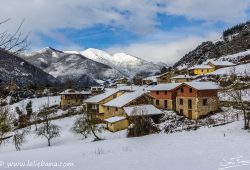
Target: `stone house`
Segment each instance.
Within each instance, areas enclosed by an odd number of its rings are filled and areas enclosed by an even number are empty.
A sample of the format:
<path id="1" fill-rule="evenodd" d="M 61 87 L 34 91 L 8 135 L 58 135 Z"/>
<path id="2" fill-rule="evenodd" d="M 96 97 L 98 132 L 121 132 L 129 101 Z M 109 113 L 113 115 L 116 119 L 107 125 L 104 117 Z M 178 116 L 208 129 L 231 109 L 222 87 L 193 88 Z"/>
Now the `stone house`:
<path id="1" fill-rule="evenodd" d="M 210 82 L 185 82 L 175 88 L 177 92 L 176 99 L 176 111 L 182 114 L 191 119 L 197 119 L 210 113 L 218 110 L 219 108 L 218 87 L 218 86 Z"/>
<path id="2" fill-rule="evenodd" d="M 172 83 L 178 83 L 187 82 L 191 81 L 191 76 L 184 74 L 186 75 L 178 75 L 171 78 Z"/>
<path id="3" fill-rule="evenodd" d="M 163 112 L 152 105 L 148 104 L 149 105 L 144 105 L 144 104 L 142 105 L 131 106 L 125 107 L 123 108 L 124 112 L 124 116 L 114 116 L 107 119 L 105 119 L 105 121 L 107 124 L 107 129 L 112 132 L 116 132 L 120 130 L 127 129 L 130 123 L 129 121 L 131 117 L 140 117 L 147 116 L 152 118 L 153 120 L 158 121 L 161 116 L 162 116 Z"/>
<path id="4" fill-rule="evenodd" d="M 96 95 L 84 101 L 84 105 L 85 109 L 84 110 L 89 114 L 93 117 L 91 118 L 97 118 L 103 120 L 110 117 L 111 116 L 106 116 L 104 111 L 105 111 L 103 104 L 104 104 L 118 97 L 124 93 L 125 92 L 117 89 L 107 88 L 106 88 L 104 93 Z"/>
<path id="5" fill-rule="evenodd" d="M 214 68 L 209 65 L 196 65 L 192 67 L 191 67 L 188 69 L 189 73 L 189 75 L 202 75 L 215 71 L 215 68 Z"/>
<path id="6" fill-rule="evenodd" d="M 164 84 L 157 84 L 159 85 L 152 87 L 154 88 L 149 89 L 150 93 L 149 94 L 153 99 L 153 104 L 158 108 L 164 109 L 175 110 L 175 106 L 176 106 L 175 102 L 176 98 L 176 93 L 175 88 L 180 85 L 182 84 L 180 83 L 168 83 Z"/>
<path id="7" fill-rule="evenodd" d="M 142 80 L 142 85 L 157 85 L 157 76 L 149 76 L 151 77 L 147 77 L 143 79 Z"/>
<path id="8" fill-rule="evenodd" d="M 227 61 L 209 61 L 207 64 L 214 68 L 216 70 L 221 68 L 235 66 L 235 64 L 231 62 Z"/>
<path id="9" fill-rule="evenodd" d="M 92 95 L 96 95 L 102 93 L 103 93 L 105 88 L 102 86 L 92 86 L 90 90 Z"/>
<path id="10" fill-rule="evenodd" d="M 166 73 L 159 75 L 155 78 L 157 79 L 157 84 L 166 83 L 171 83 L 171 78 L 173 75 L 174 74 L 170 72 L 166 72 Z"/>
<path id="11" fill-rule="evenodd" d="M 139 91 L 131 92 L 127 92 L 120 96 L 104 104 L 104 109 L 105 117 L 122 116 L 126 116 L 126 115 L 123 108 L 129 106 L 144 104 L 150 104 L 152 103 L 152 99 L 148 94 L 147 96 L 146 91 L 140 90 Z"/>
<path id="12" fill-rule="evenodd" d="M 89 91 L 82 91 L 80 92 L 72 89 L 68 89 L 64 91 L 65 92 L 60 93 L 60 97 L 61 101 L 60 102 L 60 106 L 62 110 L 65 110 L 71 107 L 75 106 L 79 106 L 83 104 L 83 101 L 91 96 L 91 92 Z"/>
<path id="13" fill-rule="evenodd" d="M 116 82 L 116 84 L 127 84 L 129 80 L 126 78 L 120 78 L 122 79 L 117 79 Z"/>

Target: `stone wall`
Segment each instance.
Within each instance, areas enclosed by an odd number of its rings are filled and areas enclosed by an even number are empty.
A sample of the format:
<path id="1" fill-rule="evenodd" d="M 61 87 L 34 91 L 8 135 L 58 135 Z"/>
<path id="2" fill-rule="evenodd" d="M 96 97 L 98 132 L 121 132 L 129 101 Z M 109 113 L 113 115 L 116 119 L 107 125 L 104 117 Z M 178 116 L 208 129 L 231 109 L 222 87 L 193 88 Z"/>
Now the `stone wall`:
<path id="1" fill-rule="evenodd" d="M 193 119 L 197 119 L 201 116 L 207 115 L 208 114 L 219 109 L 219 101 L 218 97 L 214 96 L 210 97 L 177 97 L 176 100 L 176 108 L 177 112 L 181 113 L 181 109 L 183 110 L 183 114 L 187 117 Z M 192 100 L 192 108 L 189 108 L 188 104 L 188 100 Z M 203 100 L 206 99 L 207 99 L 207 105 L 203 106 Z M 183 99 L 183 105 L 180 104 L 180 99 Z"/>

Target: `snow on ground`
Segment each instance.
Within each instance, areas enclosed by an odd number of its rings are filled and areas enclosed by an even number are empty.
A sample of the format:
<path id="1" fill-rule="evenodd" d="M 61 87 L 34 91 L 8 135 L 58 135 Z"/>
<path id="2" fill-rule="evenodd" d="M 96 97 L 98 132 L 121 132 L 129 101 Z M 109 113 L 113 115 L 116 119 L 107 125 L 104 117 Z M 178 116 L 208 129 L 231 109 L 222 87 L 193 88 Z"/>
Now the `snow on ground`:
<path id="1" fill-rule="evenodd" d="M 33 98 L 29 99 L 25 99 L 16 103 L 13 104 L 9 106 L 10 108 L 10 110 L 13 114 L 15 111 L 15 109 L 17 106 L 21 108 L 19 109 L 25 110 L 25 108 L 28 102 L 31 101 L 32 101 L 32 108 L 34 112 L 36 112 L 45 106 L 48 106 L 48 100 L 49 102 L 49 106 L 55 105 L 59 105 L 60 103 L 60 96 L 49 96 L 49 98 L 47 97 Z"/>
<path id="2" fill-rule="evenodd" d="M 215 71 L 207 74 L 208 75 L 230 75 L 235 72 L 238 76 L 245 76 L 250 74 L 250 68 L 249 70 L 250 64 L 250 63 L 246 63 L 248 64 L 244 64 L 231 67 L 222 68 Z"/>
<path id="3" fill-rule="evenodd" d="M 222 61 L 226 59 L 226 60 L 229 59 L 233 59 L 238 60 L 238 59 L 247 55 L 250 55 L 250 49 L 248 49 L 248 50 L 233 54 L 220 57 L 218 60 Z"/>
<path id="4" fill-rule="evenodd" d="M 126 131 L 115 133 L 106 132 L 101 136 L 107 140 L 92 142 L 92 138 L 82 140 L 81 137 L 74 134 L 70 131 L 75 118 L 71 117 L 60 120 L 53 122 L 61 126 L 62 132 L 60 137 L 52 141 L 52 146 L 48 147 L 45 139 L 36 136 L 32 134 L 27 139 L 28 142 L 24 144 L 21 151 L 17 152 L 12 144 L 8 143 L 4 146 L 0 147 L 0 161 L 5 164 L 0 168 L 1 170 L 14 169 L 22 169 L 19 167 L 7 168 L 7 164 L 11 162 L 43 161 L 48 163 L 55 162 L 65 162 L 75 164 L 71 167 L 55 167 L 51 168 L 45 167 L 40 167 L 39 170 L 58 169 L 69 169 L 80 170 L 84 169 L 91 170 L 134 170 L 163 170 L 167 169 L 174 170 L 216 170 L 231 165 L 243 165 L 240 161 L 231 159 L 241 156 L 240 160 L 249 162 L 242 166 L 230 169 L 245 170 L 249 170 L 250 166 L 250 142 L 250 134 L 246 131 L 242 130 L 243 122 L 239 121 L 223 126 L 211 128 L 202 128 L 195 131 L 185 131 L 177 133 L 167 134 L 158 134 L 134 138 L 125 138 Z M 29 169 L 38 169 L 34 167 L 29 167 Z"/>

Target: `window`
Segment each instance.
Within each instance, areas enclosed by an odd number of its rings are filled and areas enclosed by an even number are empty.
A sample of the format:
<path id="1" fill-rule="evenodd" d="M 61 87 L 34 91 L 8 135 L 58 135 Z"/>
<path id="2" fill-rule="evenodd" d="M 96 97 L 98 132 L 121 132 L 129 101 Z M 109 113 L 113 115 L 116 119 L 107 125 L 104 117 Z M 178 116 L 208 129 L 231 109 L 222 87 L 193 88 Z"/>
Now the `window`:
<path id="1" fill-rule="evenodd" d="M 75 101 L 78 102 L 77 98 Z"/>
<path id="2" fill-rule="evenodd" d="M 165 91 L 165 95 L 167 95 L 167 91 Z"/>
<path id="3" fill-rule="evenodd" d="M 192 93 L 192 88 L 191 89 L 190 87 L 189 92 Z"/>
<path id="4" fill-rule="evenodd" d="M 156 91 L 156 94 L 159 95 L 159 91 Z"/>
<path id="5" fill-rule="evenodd" d="M 183 105 L 183 99 L 180 99 L 179 102 L 180 105 Z"/>
<path id="6" fill-rule="evenodd" d="M 203 106 L 207 106 L 208 104 L 208 103 L 207 99 L 203 99 Z"/>
<path id="7" fill-rule="evenodd" d="M 207 69 L 207 72 L 209 72 L 209 69 Z"/>
<path id="8" fill-rule="evenodd" d="M 167 78 L 162 78 L 162 80 L 165 80 Z"/>
<path id="9" fill-rule="evenodd" d="M 118 111 L 118 108 L 115 108 L 116 111 Z"/>
<path id="10" fill-rule="evenodd" d="M 159 100 L 156 100 L 156 105 L 159 105 Z"/>
<path id="11" fill-rule="evenodd" d="M 107 110 L 109 110 L 109 107 L 107 107 Z"/>
<path id="12" fill-rule="evenodd" d="M 180 90 L 182 94 L 184 91 L 184 89 L 182 88 Z"/>
<path id="13" fill-rule="evenodd" d="M 180 114 L 183 114 L 183 109 L 180 109 Z"/>

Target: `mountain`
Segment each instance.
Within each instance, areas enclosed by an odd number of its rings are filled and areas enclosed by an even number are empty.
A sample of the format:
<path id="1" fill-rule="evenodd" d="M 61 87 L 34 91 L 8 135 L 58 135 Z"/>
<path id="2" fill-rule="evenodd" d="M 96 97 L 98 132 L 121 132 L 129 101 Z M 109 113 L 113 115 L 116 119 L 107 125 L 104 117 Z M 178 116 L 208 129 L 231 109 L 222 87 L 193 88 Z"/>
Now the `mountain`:
<path id="1" fill-rule="evenodd" d="M 86 50 L 79 53 L 86 57 L 95 61 L 102 63 L 120 71 L 123 74 L 128 77 L 133 77 L 136 73 L 147 72 L 150 74 L 157 72 L 162 68 L 162 65 L 158 65 L 151 62 L 146 61 L 137 57 L 123 53 L 116 53 L 112 55 L 104 51 L 97 49 L 90 48 Z"/>
<path id="2" fill-rule="evenodd" d="M 246 63 L 250 62 L 250 55 L 248 51 L 250 48 L 250 23 L 246 22 L 245 24 L 241 24 L 228 29 L 224 31 L 223 35 L 219 41 L 215 41 L 215 42 L 210 41 L 204 42 L 195 49 L 184 56 L 176 63 L 175 63 L 174 67 L 179 67 L 183 65 L 189 66 L 202 63 L 209 59 L 220 60 L 220 59 L 232 61 L 236 63 Z M 225 57 L 229 55 L 234 57 Z"/>
<path id="3" fill-rule="evenodd" d="M 54 49 L 50 47 L 45 47 L 47 48 L 32 53 L 27 56 L 23 57 L 26 61 L 32 64 L 59 79 L 63 82 L 70 80 L 74 81 L 76 86 L 81 87 L 87 87 L 96 84 L 96 80 L 101 79 L 113 79 L 118 78 L 123 76 L 119 71 L 114 69 L 109 66 L 92 60 L 80 54 L 76 53 L 68 52 L 64 52 Z"/>
<path id="4" fill-rule="evenodd" d="M 61 82 L 51 75 L 46 73 L 42 70 L 29 63 L 21 58 L 2 49 L 0 49 L 0 82 L 4 85 L 11 81 L 14 81 L 17 85 L 21 86 L 25 86 L 29 84 L 30 83 L 34 83 L 46 85 L 48 84 L 53 85 L 59 84 Z"/>
<path id="5" fill-rule="evenodd" d="M 54 49 L 50 47 L 46 47 L 46 48 L 30 54 L 22 58 L 24 59 L 37 67 L 42 69 L 46 72 L 63 81 L 72 80 L 80 86 L 79 84 L 86 86 L 93 85 L 98 80 L 116 79 L 117 78 L 127 77 L 132 78 L 135 74 L 143 72 L 149 74 L 153 74 L 159 71 L 163 67 L 162 63 L 158 65 L 151 62 L 148 62 L 137 57 L 133 56 L 123 53 L 117 53 L 112 55 L 104 51 L 96 49 L 90 48 L 84 51 L 79 52 L 75 51 L 61 51 Z"/>

